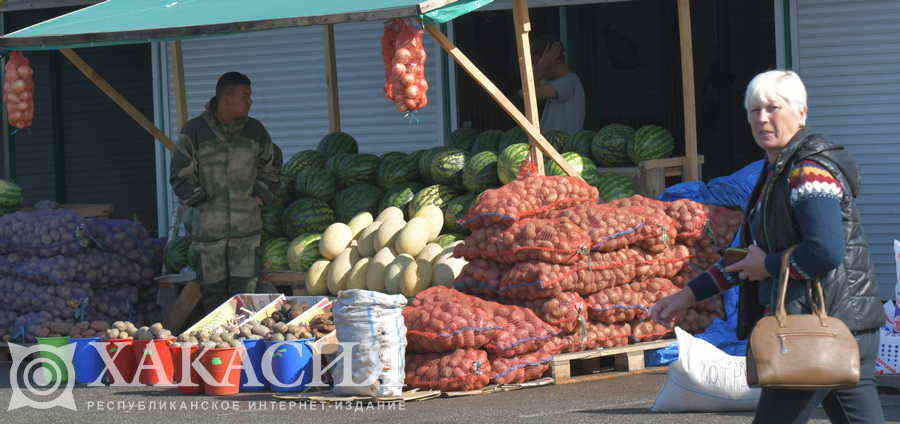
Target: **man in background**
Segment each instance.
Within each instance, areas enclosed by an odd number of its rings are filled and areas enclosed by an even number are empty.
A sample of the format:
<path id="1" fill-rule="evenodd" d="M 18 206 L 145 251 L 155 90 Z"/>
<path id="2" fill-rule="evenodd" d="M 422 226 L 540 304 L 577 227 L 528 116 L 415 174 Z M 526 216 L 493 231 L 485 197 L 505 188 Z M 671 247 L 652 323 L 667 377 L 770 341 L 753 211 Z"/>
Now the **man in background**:
<path id="1" fill-rule="evenodd" d="M 558 38 L 547 35 L 535 36 L 532 45 L 532 57 L 537 99 L 544 102 L 544 106 L 540 121 L 541 131 L 560 130 L 572 135 L 583 129 L 585 114 L 585 93 L 580 78 L 569 67 L 566 62 L 564 47 Z"/>

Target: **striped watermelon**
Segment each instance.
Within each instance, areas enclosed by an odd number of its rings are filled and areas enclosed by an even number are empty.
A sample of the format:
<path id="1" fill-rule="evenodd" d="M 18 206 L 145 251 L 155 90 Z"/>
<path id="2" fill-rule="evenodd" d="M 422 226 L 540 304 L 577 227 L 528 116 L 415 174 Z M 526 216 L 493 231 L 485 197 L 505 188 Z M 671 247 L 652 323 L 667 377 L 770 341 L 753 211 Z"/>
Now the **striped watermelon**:
<path id="1" fill-rule="evenodd" d="M 501 154 L 498 159 L 497 169 L 499 178 L 502 183 L 506 184 L 516 179 L 518 175 L 521 164 L 525 160 L 529 153 L 530 148 L 529 144 L 523 143 L 517 143 L 506 148 Z"/>
<path id="2" fill-rule="evenodd" d="M 414 151 L 409 154 L 409 159 L 414 163 L 418 164 L 420 159 L 422 155 L 426 154 L 432 149 L 430 148 L 428 149 L 422 149 Z"/>
<path id="3" fill-rule="evenodd" d="M 476 138 L 481 131 L 473 128 L 459 128 L 451 133 L 449 146 L 453 148 L 468 151 L 470 150 Z"/>
<path id="4" fill-rule="evenodd" d="M 417 193 L 408 205 L 408 216 L 412 217 L 417 213 L 420 208 L 428 204 L 433 204 L 441 208 L 446 203 L 455 197 L 461 195 L 458 191 L 451 187 L 442 185 L 433 185 L 424 188 Z"/>
<path id="5" fill-rule="evenodd" d="M 571 151 L 576 152 L 582 155 L 590 158 L 592 154 L 591 147 L 595 132 L 590 130 L 581 130 L 572 135 L 569 144 Z"/>
<path id="6" fill-rule="evenodd" d="M 463 187 L 467 190 L 473 192 L 480 192 L 500 185 L 497 168 L 498 164 L 498 156 L 494 152 L 486 151 L 477 154 L 470 158 L 463 170 L 462 181 Z"/>
<path id="7" fill-rule="evenodd" d="M 293 239 L 289 244 L 287 250 L 287 259 L 290 270 L 300 272 L 306 272 L 314 262 L 322 258 L 318 250 L 319 241 L 322 237 L 322 234 L 316 233 L 311 234 L 303 234 Z"/>
<path id="8" fill-rule="evenodd" d="M 285 208 L 282 217 L 284 232 L 286 236 L 292 239 L 304 233 L 318 233 L 322 232 L 331 224 L 335 222 L 335 216 L 333 210 L 324 202 L 316 199 L 306 198 L 300 198 L 295 201 Z"/>
<path id="9" fill-rule="evenodd" d="M 340 162 L 341 167 L 335 171 L 339 185 L 343 187 L 348 187 L 356 184 L 367 183 L 373 183 L 375 180 L 375 175 L 381 161 L 379 157 L 373 154 L 355 154 Z"/>
<path id="10" fill-rule="evenodd" d="M 628 155 L 634 164 L 638 164 L 643 161 L 664 158 L 670 155 L 674 149 L 674 137 L 668 130 L 660 126 L 651 124 L 643 126 L 636 131 L 633 139 L 628 145 Z"/>
<path id="11" fill-rule="evenodd" d="M 178 273 L 186 266 L 190 265 L 188 262 L 189 251 L 192 240 L 190 236 L 176 236 L 166 244 L 163 260 L 167 273 Z"/>
<path id="12" fill-rule="evenodd" d="M 503 132 L 499 130 L 487 130 L 477 136 L 471 148 L 470 153 L 474 155 L 483 151 L 492 151 L 497 152 L 498 148 Z"/>
<path id="13" fill-rule="evenodd" d="M 408 154 L 404 152 L 400 152 L 392 151 L 393 152 L 389 152 L 383 153 L 380 157 L 380 158 L 382 162 L 395 160 L 399 158 L 407 158 Z"/>
<path id="14" fill-rule="evenodd" d="M 433 241 L 443 248 L 447 247 L 454 242 L 463 240 L 467 237 L 461 233 L 448 233 L 444 234 L 441 234 Z"/>
<path id="15" fill-rule="evenodd" d="M 433 156 L 444 151 L 449 150 L 449 148 L 445 146 L 438 146 L 432 148 L 418 156 L 417 166 L 420 178 L 424 183 L 429 184 L 434 183 L 433 177 L 431 174 L 431 164 Z"/>
<path id="16" fill-rule="evenodd" d="M 20 206 L 23 201 L 23 190 L 17 185 L 10 181 L 0 179 L 0 207 L 7 208 L 12 208 Z"/>
<path id="17" fill-rule="evenodd" d="M 328 169 L 320 168 L 304 168 L 297 173 L 294 182 L 294 191 L 300 197 L 314 198 L 326 202 L 330 202 L 335 196 L 337 189 L 337 184 L 335 174 Z"/>
<path id="18" fill-rule="evenodd" d="M 289 201 L 295 197 L 295 185 L 294 178 L 290 175 L 281 172 L 279 175 L 279 184 L 274 194 L 276 198 Z"/>
<path id="19" fill-rule="evenodd" d="M 285 204 L 281 201 L 275 201 L 277 202 L 268 203 L 263 205 L 261 213 L 263 231 L 272 235 L 279 236 L 283 233 L 282 216 Z"/>
<path id="20" fill-rule="evenodd" d="M 412 201 L 416 193 L 425 187 L 421 183 L 415 182 L 410 182 L 408 183 L 400 184 L 387 189 L 380 203 L 378 210 L 379 213 L 385 209 L 392 206 L 400 208 L 402 211 Z"/>
<path id="21" fill-rule="evenodd" d="M 622 198 L 629 197 L 636 194 L 636 189 L 632 179 L 616 173 L 610 172 L 604 172 L 599 175 L 597 187 L 601 201 L 606 202 Z"/>
<path id="22" fill-rule="evenodd" d="M 365 211 L 372 212 L 376 211 L 382 196 L 382 190 L 374 185 L 370 184 L 361 183 L 343 189 L 336 194 L 334 202 L 334 208 L 337 220 L 340 222 L 348 222 L 355 216 L 360 213 Z"/>
<path id="23" fill-rule="evenodd" d="M 358 154 L 358 148 L 356 140 L 348 134 L 343 132 L 334 132 L 327 135 L 321 139 L 316 149 L 330 157 L 340 153 Z"/>
<path id="24" fill-rule="evenodd" d="M 317 150 L 304 150 L 294 154 L 282 168 L 282 173 L 292 177 L 301 169 L 309 167 L 315 167 L 319 168 L 325 166 L 325 162 L 328 158 L 325 154 Z"/>
<path id="25" fill-rule="evenodd" d="M 465 151 L 457 149 L 449 149 L 440 151 L 431 156 L 431 162 L 430 175 L 435 183 L 451 186 L 457 186 L 462 187 L 462 173 L 468 159 L 468 155 Z"/>
<path id="26" fill-rule="evenodd" d="M 614 123 L 604 127 L 596 133 L 591 144 L 591 152 L 593 157 L 598 164 L 609 167 L 624 166 L 631 164 L 628 154 L 628 147 L 631 143 L 634 137 L 634 129 L 626 125 Z"/>
<path id="27" fill-rule="evenodd" d="M 268 241 L 263 248 L 263 258 L 262 267 L 266 270 L 288 270 L 289 268 L 287 257 L 288 246 L 290 242 L 287 238 L 276 238 Z"/>
<path id="28" fill-rule="evenodd" d="M 497 151 L 501 152 L 507 147 L 513 144 L 522 143 L 529 143 L 530 140 L 526 133 L 520 126 L 515 126 L 504 132 L 498 147 Z"/>
<path id="29" fill-rule="evenodd" d="M 581 176 L 588 184 L 595 185 L 598 181 L 599 176 L 597 166 L 587 157 L 575 152 L 566 152 L 561 155 L 569 165 L 573 167 L 576 171 L 580 172 Z M 560 167 L 550 158 L 546 158 L 545 163 L 546 175 L 567 175 L 564 170 Z"/>
<path id="30" fill-rule="evenodd" d="M 338 174 L 338 170 L 346 166 L 354 154 L 344 153 L 339 153 L 328 158 L 325 163 L 324 168 L 330 170 L 336 177 Z"/>
<path id="31" fill-rule="evenodd" d="M 569 134 L 564 131 L 556 130 L 551 130 L 543 132 L 543 134 L 545 139 L 560 153 L 571 151 L 569 148 L 569 141 L 571 137 Z"/>
<path id="32" fill-rule="evenodd" d="M 465 216 L 472 205 L 476 197 L 476 194 L 468 193 L 453 198 L 443 205 L 442 209 L 444 213 L 444 229 L 454 232 L 467 232 L 467 229 L 457 222 Z"/>
<path id="33" fill-rule="evenodd" d="M 400 153 L 389 157 L 383 157 L 376 172 L 375 182 L 381 187 L 385 188 L 417 180 L 419 175 L 418 170 L 418 164 L 410 159 L 409 155 Z"/>

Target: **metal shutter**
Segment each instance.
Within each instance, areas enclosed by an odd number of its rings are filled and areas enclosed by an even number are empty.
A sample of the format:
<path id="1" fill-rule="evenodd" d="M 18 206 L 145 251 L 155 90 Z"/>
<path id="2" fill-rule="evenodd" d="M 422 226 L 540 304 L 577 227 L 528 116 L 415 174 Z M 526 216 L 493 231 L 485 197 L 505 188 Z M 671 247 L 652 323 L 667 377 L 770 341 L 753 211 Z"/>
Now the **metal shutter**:
<path id="1" fill-rule="evenodd" d="M 895 275 L 892 240 L 900 237 L 900 137 L 900 70 L 900 3 L 895 0 L 874 1 L 818 0 L 799 1 L 797 27 L 799 71 L 806 84 L 809 95 L 809 123 L 812 129 L 849 148 L 860 165 L 863 182 L 861 194 L 857 200 L 861 212 L 863 227 L 869 241 L 877 279 L 883 296 L 892 297 Z"/>

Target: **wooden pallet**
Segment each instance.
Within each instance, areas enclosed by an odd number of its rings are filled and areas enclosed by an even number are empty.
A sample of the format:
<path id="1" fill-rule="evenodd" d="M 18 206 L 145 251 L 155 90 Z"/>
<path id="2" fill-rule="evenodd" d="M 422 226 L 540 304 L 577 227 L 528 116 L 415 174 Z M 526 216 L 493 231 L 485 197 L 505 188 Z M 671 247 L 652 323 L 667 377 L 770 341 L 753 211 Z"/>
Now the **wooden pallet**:
<path id="1" fill-rule="evenodd" d="M 666 367 L 645 368 L 644 351 L 666 347 L 676 340 L 667 339 L 657 341 L 639 343 L 626 346 L 578 352 L 556 355 L 551 362 L 551 374 L 555 384 L 566 384 L 600 380 L 622 376 L 660 371 Z"/>

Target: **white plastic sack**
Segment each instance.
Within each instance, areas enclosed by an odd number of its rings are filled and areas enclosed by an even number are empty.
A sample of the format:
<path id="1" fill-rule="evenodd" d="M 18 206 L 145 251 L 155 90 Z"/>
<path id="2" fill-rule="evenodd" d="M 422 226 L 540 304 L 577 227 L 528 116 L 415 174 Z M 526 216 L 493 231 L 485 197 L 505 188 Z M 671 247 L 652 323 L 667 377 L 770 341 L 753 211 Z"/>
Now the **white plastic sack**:
<path id="1" fill-rule="evenodd" d="M 342 290 L 333 306 L 333 315 L 338 341 L 342 343 L 351 342 L 357 343 L 352 352 L 352 377 L 353 385 L 341 385 L 345 378 L 342 363 L 336 364 L 332 369 L 336 393 L 378 397 L 401 396 L 405 377 L 405 365 L 406 329 L 402 311 L 408 300 L 403 295 L 391 295 L 365 290 Z"/>
<path id="2" fill-rule="evenodd" d="M 692 336 L 680 328 L 675 328 L 679 349 L 679 359 L 670 365 L 665 383 L 650 410 L 658 412 L 699 412 L 750 411 L 755 410 L 760 394 L 760 389 L 752 389 L 747 386 L 745 373 L 746 365 L 746 357 L 728 355 L 708 342 Z"/>

